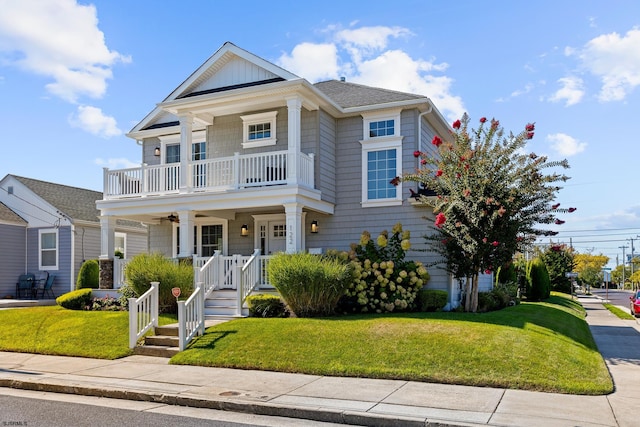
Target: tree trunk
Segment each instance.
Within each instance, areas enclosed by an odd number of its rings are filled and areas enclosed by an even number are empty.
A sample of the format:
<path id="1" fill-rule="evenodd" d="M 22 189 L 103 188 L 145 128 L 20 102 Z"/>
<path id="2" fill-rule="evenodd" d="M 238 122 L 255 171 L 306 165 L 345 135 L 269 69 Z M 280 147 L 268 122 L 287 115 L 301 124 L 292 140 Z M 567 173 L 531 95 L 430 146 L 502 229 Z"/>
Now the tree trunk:
<path id="1" fill-rule="evenodd" d="M 471 291 L 471 304 L 470 309 L 469 311 L 473 312 L 477 312 L 478 304 L 478 289 L 479 275 L 476 271 L 473 276 L 472 278 Z"/>
<path id="2" fill-rule="evenodd" d="M 465 313 L 470 311 L 471 303 L 471 281 L 469 277 L 465 277 L 465 296 L 464 309 Z"/>

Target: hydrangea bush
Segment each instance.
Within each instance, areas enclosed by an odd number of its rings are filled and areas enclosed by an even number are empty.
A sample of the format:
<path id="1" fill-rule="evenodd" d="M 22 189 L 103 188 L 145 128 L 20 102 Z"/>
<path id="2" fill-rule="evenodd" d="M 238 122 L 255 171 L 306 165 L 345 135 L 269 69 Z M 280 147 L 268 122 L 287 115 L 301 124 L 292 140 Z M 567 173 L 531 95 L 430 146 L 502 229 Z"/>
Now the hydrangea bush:
<path id="1" fill-rule="evenodd" d="M 429 279 L 429 275 L 422 263 L 405 259 L 406 253 L 411 248 L 409 231 L 403 231 L 402 226 L 399 222 L 393 228 L 390 235 L 385 229 L 374 241 L 369 232 L 363 231 L 359 244 L 351 244 L 351 252 L 339 254 L 342 258 L 350 260 L 354 268 L 354 279 L 347 289 L 345 295 L 341 300 L 340 307 L 342 311 L 351 312 L 369 312 L 382 313 L 402 311 L 410 311 L 416 308 L 418 291 L 424 286 Z"/>

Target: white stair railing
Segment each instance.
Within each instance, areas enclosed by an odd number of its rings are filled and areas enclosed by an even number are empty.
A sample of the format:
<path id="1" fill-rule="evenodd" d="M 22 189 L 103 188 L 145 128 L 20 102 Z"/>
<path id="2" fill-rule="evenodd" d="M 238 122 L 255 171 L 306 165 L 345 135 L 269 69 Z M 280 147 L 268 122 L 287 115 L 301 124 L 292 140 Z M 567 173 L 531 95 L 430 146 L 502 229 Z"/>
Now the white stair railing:
<path id="1" fill-rule="evenodd" d="M 236 279 L 238 280 L 237 299 L 237 304 L 236 311 L 237 315 L 241 315 L 243 306 L 247 298 L 260 282 L 261 276 L 261 264 L 259 261 L 260 253 L 260 249 L 255 249 L 253 253 L 243 266 L 239 265 L 236 268 Z"/>
<path id="2" fill-rule="evenodd" d="M 195 269 L 195 283 L 202 283 L 205 299 L 219 284 L 221 275 L 220 272 L 223 260 L 220 251 L 214 251 L 214 255 L 207 260 L 202 267 Z"/>
<path id="3" fill-rule="evenodd" d="M 184 350 L 188 344 L 195 336 L 199 336 L 204 334 L 205 325 L 204 318 L 204 288 L 202 283 L 198 282 L 192 295 L 185 301 L 178 301 L 179 344 L 180 351 Z"/>
<path id="4" fill-rule="evenodd" d="M 158 324 L 159 290 L 159 282 L 150 282 L 151 286 L 149 290 L 143 294 L 140 298 L 128 298 L 129 308 L 129 348 L 134 349 L 138 340 L 148 332 L 151 328 L 155 328 Z"/>

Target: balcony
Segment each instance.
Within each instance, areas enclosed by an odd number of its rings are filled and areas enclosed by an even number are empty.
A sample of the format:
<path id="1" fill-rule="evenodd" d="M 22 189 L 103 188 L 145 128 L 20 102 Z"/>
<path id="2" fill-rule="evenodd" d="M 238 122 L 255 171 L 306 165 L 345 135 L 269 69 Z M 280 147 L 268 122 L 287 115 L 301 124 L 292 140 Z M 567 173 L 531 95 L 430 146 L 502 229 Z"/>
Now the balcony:
<path id="1" fill-rule="evenodd" d="M 138 197 L 170 195 L 185 192 L 222 192 L 247 188 L 292 184 L 314 188 L 314 154 L 292 154 L 287 151 L 272 152 L 247 155 L 236 154 L 230 157 L 218 158 L 191 162 L 187 164 L 189 171 L 186 175 L 186 183 L 182 184 L 182 163 L 176 163 L 116 170 L 104 169 L 104 200 Z"/>

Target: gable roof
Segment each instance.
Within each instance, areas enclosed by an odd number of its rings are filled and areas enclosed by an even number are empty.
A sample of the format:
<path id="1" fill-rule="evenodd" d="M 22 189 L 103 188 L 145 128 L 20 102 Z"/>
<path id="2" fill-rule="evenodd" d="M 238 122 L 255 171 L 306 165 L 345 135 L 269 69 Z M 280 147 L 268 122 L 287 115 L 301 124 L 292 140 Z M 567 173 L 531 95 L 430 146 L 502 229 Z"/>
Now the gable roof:
<path id="1" fill-rule="evenodd" d="M 0 201 L 0 222 L 6 222 L 17 223 L 25 226 L 28 222 Z"/>
<path id="2" fill-rule="evenodd" d="M 323 93 L 342 108 L 362 107 L 363 106 L 384 104 L 389 103 L 407 101 L 426 100 L 427 98 L 423 96 L 380 88 L 368 86 L 335 80 L 329 80 L 316 83 L 313 86 Z"/>
<path id="3" fill-rule="evenodd" d="M 100 211 L 96 207 L 96 201 L 102 199 L 104 195 L 100 192 L 74 187 L 13 175 L 12 176 L 48 203 L 59 210 L 71 219 L 94 222 L 99 222 Z"/>

